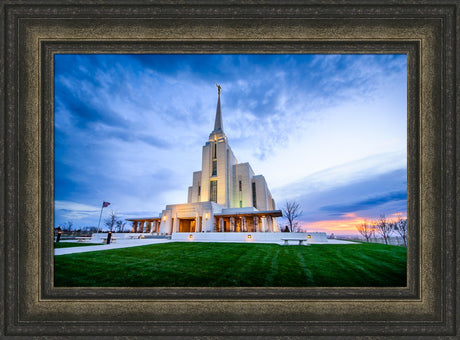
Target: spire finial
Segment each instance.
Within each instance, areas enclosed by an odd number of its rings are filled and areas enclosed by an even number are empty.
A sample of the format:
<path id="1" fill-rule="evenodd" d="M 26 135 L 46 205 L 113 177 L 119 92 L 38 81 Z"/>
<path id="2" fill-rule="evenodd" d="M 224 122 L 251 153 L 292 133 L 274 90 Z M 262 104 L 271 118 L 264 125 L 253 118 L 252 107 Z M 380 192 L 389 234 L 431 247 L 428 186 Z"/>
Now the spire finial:
<path id="1" fill-rule="evenodd" d="M 222 120 L 221 106 L 220 99 L 221 86 L 216 83 L 216 86 L 218 90 L 218 96 L 216 112 L 214 131 L 223 131 Z"/>

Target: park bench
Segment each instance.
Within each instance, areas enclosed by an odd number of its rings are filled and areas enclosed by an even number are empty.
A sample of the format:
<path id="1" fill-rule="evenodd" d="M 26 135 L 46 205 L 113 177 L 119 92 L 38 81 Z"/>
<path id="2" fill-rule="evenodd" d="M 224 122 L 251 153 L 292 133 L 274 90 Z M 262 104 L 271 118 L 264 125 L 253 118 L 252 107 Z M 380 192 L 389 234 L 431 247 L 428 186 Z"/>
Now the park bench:
<path id="1" fill-rule="evenodd" d="M 283 242 L 284 240 L 284 245 L 288 245 L 289 243 L 289 241 L 298 241 L 300 246 L 301 244 L 302 246 L 303 242 L 307 242 L 306 243 L 309 241 L 307 239 L 303 238 L 282 238 Z M 305 244 L 307 245 L 309 244 Z"/>
<path id="2" fill-rule="evenodd" d="M 76 237 L 78 243 L 79 242 L 90 242 L 92 238 L 90 237 Z"/>

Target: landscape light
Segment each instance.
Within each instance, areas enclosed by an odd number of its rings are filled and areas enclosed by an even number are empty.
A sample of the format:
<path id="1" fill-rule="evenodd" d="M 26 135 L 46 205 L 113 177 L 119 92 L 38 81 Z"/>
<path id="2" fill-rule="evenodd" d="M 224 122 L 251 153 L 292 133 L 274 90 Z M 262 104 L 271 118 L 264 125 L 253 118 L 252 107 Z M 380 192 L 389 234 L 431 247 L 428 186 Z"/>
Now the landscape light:
<path id="1" fill-rule="evenodd" d="M 192 233 L 191 235 L 190 233 L 189 238 L 192 239 L 193 237 Z"/>
<path id="2" fill-rule="evenodd" d="M 251 235 L 247 235 L 247 237 L 249 240 L 252 236 Z"/>
<path id="3" fill-rule="evenodd" d="M 311 235 L 306 236 L 309 238 L 311 238 Z"/>

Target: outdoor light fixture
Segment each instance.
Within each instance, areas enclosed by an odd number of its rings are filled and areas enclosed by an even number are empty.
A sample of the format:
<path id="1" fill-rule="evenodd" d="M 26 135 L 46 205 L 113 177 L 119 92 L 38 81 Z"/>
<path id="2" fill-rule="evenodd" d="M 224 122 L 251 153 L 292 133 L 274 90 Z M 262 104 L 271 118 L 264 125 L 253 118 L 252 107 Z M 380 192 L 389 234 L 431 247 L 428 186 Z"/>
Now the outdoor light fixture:
<path id="1" fill-rule="evenodd" d="M 206 220 L 209 218 L 209 214 L 207 213 L 206 212 L 204 216 Z"/>
<path id="2" fill-rule="evenodd" d="M 309 238 L 311 238 L 311 235 L 306 236 Z"/>
<path id="3" fill-rule="evenodd" d="M 163 221 L 166 221 L 167 217 L 165 214 L 163 217 Z"/>
<path id="4" fill-rule="evenodd" d="M 191 235 L 190 233 L 189 238 L 192 239 L 193 237 L 192 233 Z"/>
<path id="5" fill-rule="evenodd" d="M 247 237 L 249 240 L 252 236 L 251 235 L 247 235 Z"/>

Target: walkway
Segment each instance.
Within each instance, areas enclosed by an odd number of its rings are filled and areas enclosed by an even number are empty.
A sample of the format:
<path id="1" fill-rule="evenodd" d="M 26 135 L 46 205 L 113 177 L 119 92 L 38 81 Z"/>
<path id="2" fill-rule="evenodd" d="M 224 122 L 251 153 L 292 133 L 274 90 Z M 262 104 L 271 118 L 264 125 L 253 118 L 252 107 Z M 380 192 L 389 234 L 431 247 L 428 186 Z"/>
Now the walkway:
<path id="1" fill-rule="evenodd" d="M 171 242 L 175 242 L 167 239 L 118 239 L 115 243 L 90 246 L 72 247 L 55 249 L 55 255 L 63 255 L 77 253 L 115 249 L 141 246 L 145 245 L 166 243 Z M 329 239 L 327 243 L 313 242 L 309 242 L 309 244 L 355 244 L 359 242 L 354 242 L 341 240 Z M 63 243 L 68 241 L 62 241 Z M 76 242 L 74 241 L 69 241 L 70 242 Z"/>
<path id="2" fill-rule="evenodd" d="M 163 239 L 136 239 L 132 240 L 128 239 L 126 240 L 120 239 L 116 241 L 116 243 L 96 245 L 94 246 L 85 246 L 77 247 L 61 248 L 55 249 L 55 255 L 64 255 L 68 254 L 77 253 L 106 250 L 122 248 L 142 246 L 144 245 L 157 244 L 171 242 L 171 240 Z M 67 242 L 65 241 L 61 241 L 62 243 Z M 75 240 L 70 242 L 76 242 Z"/>

